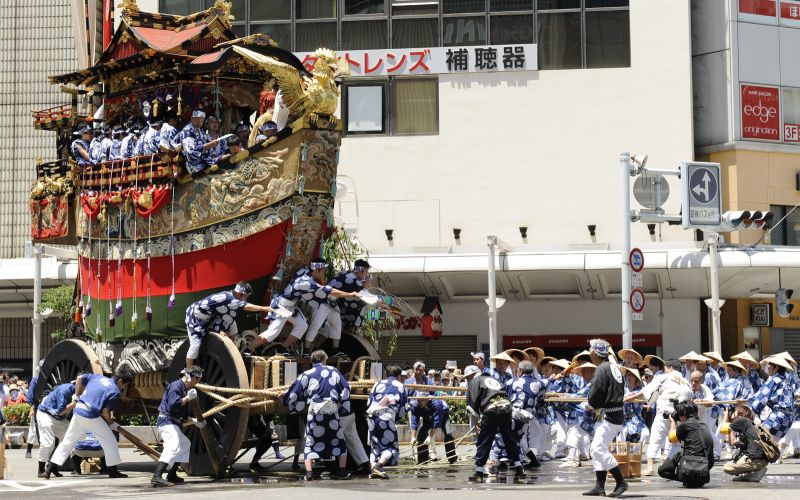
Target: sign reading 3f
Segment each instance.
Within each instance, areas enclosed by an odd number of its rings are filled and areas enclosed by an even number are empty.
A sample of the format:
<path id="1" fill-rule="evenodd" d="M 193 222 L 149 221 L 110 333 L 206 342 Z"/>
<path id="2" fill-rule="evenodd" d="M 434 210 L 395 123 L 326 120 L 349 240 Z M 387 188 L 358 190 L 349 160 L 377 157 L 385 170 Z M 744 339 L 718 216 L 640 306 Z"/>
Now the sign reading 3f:
<path id="1" fill-rule="evenodd" d="M 682 222 L 684 228 L 693 228 L 706 229 L 719 226 L 722 222 L 720 168 L 719 163 L 685 162 L 681 164 L 681 173 L 683 201 Z"/>

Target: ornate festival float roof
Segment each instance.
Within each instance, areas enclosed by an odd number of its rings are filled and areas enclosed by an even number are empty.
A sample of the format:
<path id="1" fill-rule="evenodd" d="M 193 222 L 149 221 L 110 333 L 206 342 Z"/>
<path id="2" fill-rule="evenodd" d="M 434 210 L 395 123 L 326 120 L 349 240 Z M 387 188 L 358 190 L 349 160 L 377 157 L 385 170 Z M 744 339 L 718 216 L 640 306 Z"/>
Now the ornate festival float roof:
<path id="1" fill-rule="evenodd" d="M 89 338 L 111 343 L 124 340 L 185 338 L 184 310 L 192 301 L 245 279 L 255 287 L 250 302 L 269 301 L 268 289 L 279 286 L 317 253 L 331 225 L 341 128 L 333 116 L 339 97 L 336 79 L 345 74 L 332 50 L 320 49 L 310 73 L 295 56 L 261 33 L 238 39 L 231 30 L 230 2 L 217 0 L 211 8 L 188 16 L 141 12 L 134 1 L 123 2 L 120 26 L 94 66 L 49 78 L 72 97 L 72 104 L 34 112 L 35 127 L 57 132 L 60 160 L 39 165 L 30 198 L 33 240 L 77 243 L 81 264 L 75 291 L 79 307 L 75 318 Z M 125 124 L 131 117 L 157 121 L 167 114 L 177 115 L 180 131 L 195 109 L 219 117 L 223 134 L 256 111 L 259 116 L 246 148 L 198 174 L 187 175 L 182 154 L 171 151 L 80 166 L 68 156 L 74 126 L 98 120 L 93 108 L 101 108 L 104 125 Z M 257 127 L 273 118 L 276 91 L 280 91 L 288 118 L 286 126 L 268 140 L 256 141 Z M 257 325 L 240 325 L 240 331 Z"/>

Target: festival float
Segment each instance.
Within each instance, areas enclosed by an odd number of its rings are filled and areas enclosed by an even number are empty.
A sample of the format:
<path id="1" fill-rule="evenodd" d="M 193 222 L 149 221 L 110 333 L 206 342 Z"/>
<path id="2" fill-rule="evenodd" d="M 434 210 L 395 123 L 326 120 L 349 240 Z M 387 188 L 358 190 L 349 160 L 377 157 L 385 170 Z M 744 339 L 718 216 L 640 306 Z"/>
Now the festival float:
<path id="1" fill-rule="evenodd" d="M 268 304 L 273 290 L 281 290 L 298 269 L 319 254 L 325 237 L 331 232 L 342 126 L 333 115 L 339 102 L 338 80 L 347 73 L 332 50 L 320 49 L 313 54 L 313 68 L 309 70 L 292 54 L 261 33 L 238 39 L 231 29 L 230 3 L 218 0 L 208 9 L 185 17 L 140 11 L 133 0 L 121 4 L 121 21 L 105 51 L 94 66 L 49 78 L 71 97 L 72 104 L 34 112 L 35 128 L 56 132 L 59 160 L 39 165 L 30 198 L 32 240 L 77 245 L 80 265 L 75 287 L 73 336 L 54 345 L 43 362 L 37 399 L 58 384 L 74 379 L 80 372 L 107 373 L 125 365 L 134 372 L 134 382 L 125 393 L 119 413 L 149 411 L 152 419 L 165 385 L 179 376 L 188 346 L 184 312 L 192 302 L 246 279 L 254 287 L 249 302 Z M 281 386 L 308 363 L 307 358 L 291 360 L 262 353 L 245 360 L 239 353 L 260 329 L 258 316 L 242 314 L 236 319 L 242 336 L 236 340 L 212 334 L 207 335 L 197 363 L 205 369 L 204 384 L 216 390 L 202 392 L 199 401 L 212 434 L 204 436 L 193 426 L 186 431 L 192 441 L 191 474 L 223 473 L 246 442 L 247 418 L 253 414 L 286 412 L 269 389 Z M 276 91 L 280 91 L 288 116 L 287 125 L 267 140 L 257 141 L 253 132 L 246 148 L 198 174 L 188 176 L 181 153 L 169 152 L 79 166 L 68 156 L 74 127 L 93 120 L 101 106 L 105 125 L 121 124 L 133 116 L 156 120 L 166 112 L 177 114 L 179 131 L 197 108 L 220 119 L 220 130 L 229 131 L 256 111 L 256 126 L 273 118 Z M 370 363 L 379 359 L 375 348 L 359 335 L 343 333 L 340 349 L 348 355 L 330 360 L 352 379 L 369 379 Z"/>

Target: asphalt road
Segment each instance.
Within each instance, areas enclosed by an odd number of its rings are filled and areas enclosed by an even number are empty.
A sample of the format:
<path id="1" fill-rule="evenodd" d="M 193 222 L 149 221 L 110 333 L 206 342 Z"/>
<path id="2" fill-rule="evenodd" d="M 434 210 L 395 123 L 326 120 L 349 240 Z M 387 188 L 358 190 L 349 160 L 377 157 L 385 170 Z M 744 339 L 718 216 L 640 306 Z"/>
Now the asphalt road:
<path id="1" fill-rule="evenodd" d="M 344 481 L 322 479 L 307 483 L 298 480 L 298 474 L 291 471 L 287 462 L 277 465 L 266 475 L 254 478 L 240 466 L 240 477 L 218 481 L 191 477 L 181 486 L 155 489 L 148 486 L 154 465 L 129 449 L 123 449 L 121 470 L 131 476 L 126 479 L 112 480 L 100 475 L 72 476 L 67 472 L 63 478 L 46 481 L 36 478 L 36 459 L 24 459 L 24 450 L 6 450 L 6 458 L 9 463 L 5 479 L 0 481 L 0 498 L 16 500 L 46 498 L 80 499 L 93 498 L 168 498 L 191 494 L 194 498 L 241 499 L 243 495 L 291 495 L 293 500 L 328 498 L 332 499 L 365 500 L 377 498 L 397 499 L 420 495 L 438 499 L 457 491 L 458 500 L 508 500 L 508 495 L 532 494 L 561 499 L 581 497 L 580 493 L 592 487 L 594 475 L 589 464 L 576 469 L 559 469 L 560 462 L 550 462 L 521 482 L 514 482 L 501 476 L 497 482 L 482 484 L 468 483 L 467 478 L 473 469 L 467 461 L 451 468 L 443 464 L 419 472 L 405 466 L 391 471 L 392 477 L 385 481 L 360 478 Z M 712 483 L 699 490 L 685 489 L 676 483 L 653 477 L 630 480 L 630 490 L 622 498 L 677 498 L 740 499 L 755 500 L 755 495 L 768 499 L 796 499 L 800 488 L 800 459 L 791 459 L 782 464 L 772 464 L 761 483 L 732 483 L 719 466 L 712 469 Z M 471 447 L 459 447 L 459 453 L 471 454 Z M 267 466 L 274 462 L 266 459 L 262 464 Z M 614 480 L 609 479 L 609 492 Z"/>

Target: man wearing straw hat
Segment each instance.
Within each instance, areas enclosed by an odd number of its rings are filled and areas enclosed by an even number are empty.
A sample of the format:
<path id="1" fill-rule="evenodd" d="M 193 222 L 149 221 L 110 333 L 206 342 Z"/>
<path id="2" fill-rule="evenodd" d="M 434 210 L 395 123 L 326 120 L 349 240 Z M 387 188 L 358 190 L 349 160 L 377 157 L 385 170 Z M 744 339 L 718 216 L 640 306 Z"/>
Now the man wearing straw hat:
<path id="1" fill-rule="evenodd" d="M 557 459 L 566 458 L 566 441 L 570 422 L 574 417 L 573 412 L 569 405 L 564 403 L 555 403 L 553 406 L 553 417 L 554 415 L 553 427 L 555 434 L 556 446 L 553 458 Z M 582 353 L 575 356 L 571 363 L 567 364 L 564 359 L 564 370 L 556 377 L 549 388 L 550 392 L 554 392 L 564 394 L 573 394 L 578 392 L 584 384 L 583 379 L 571 372 L 579 365 L 579 358 L 585 354 Z M 550 364 L 556 367 L 562 367 L 561 360 Z M 589 351 L 584 351 L 587 356 Z"/>
<path id="2" fill-rule="evenodd" d="M 605 485 L 607 473 L 610 471 L 616 482 L 615 489 L 607 496 L 614 497 L 619 497 L 629 488 L 616 461 L 608 446 L 619 433 L 622 427 L 624 416 L 623 405 L 624 387 L 622 373 L 618 366 L 608 362 L 610 345 L 605 339 L 592 339 L 590 343 L 590 356 L 593 364 L 597 366 L 595 370 L 588 396 L 588 405 L 587 410 L 601 410 L 603 417 L 601 421 L 595 425 L 595 432 L 591 443 L 592 463 L 596 476 L 596 485 L 590 490 L 582 494 L 586 496 L 605 496 Z"/>
<path id="3" fill-rule="evenodd" d="M 542 399 L 549 381 L 536 376 L 533 362 L 525 360 L 519 363 L 520 377 L 513 381 L 511 388 L 512 395 L 511 399 L 514 410 L 514 426 L 520 446 L 520 454 L 526 456 L 529 460 L 528 466 L 532 468 L 538 468 L 540 464 L 537 458 L 539 439 L 544 432 L 536 416 L 536 406 L 538 401 Z"/>
<path id="4" fill-rule="evenodd" d="M 638 369 L 638 367 L 643 361 L 643 356 L 633 349 L 622 349 L 618 351 L 618 355 L 623 366 L 627 368 Z"/>
<path id="5" fill-rule="evenodd" d="M 551 429 L 542 439 L 542 455 L 538 457 L 540 461 L 546 462 L 554 458 L 557 459 L 567 457 L 565 452 L 567 433 L 566 416 L 563 414 L 567 405 L 544 403 L 547 417 L 544 423 Z M 550 361 L 547 365 L 552 381 L 548 387 L 550 392 L 562 393 L 577 392 L 578 388 L 570 384 L 572 377 L 556 377 L 569 367 L 570 363 L 565 359 Z M 555 450 L 553 455 L 543 450 L 551 450 L 555 445 Z"/>
<path id="6" fill-rule="evenodd" d="M 710 360 L 709 365 L 709 370 L 712 370 L 716 372 L 721 382 L 725 380 L 726 376 L 726 370 L 722 365 L 725 361 L 723 357 L 717 351 L 703 352 L 702 354 Z"/>
<path id="7" fill-rule="evenodd" d="M 567 432 L 566 445 L 568 449 L 568 460 L 561 464 L 559 468 L 579 467 L 582 456 L 588 455 L 589 447 L 594 430 L 595 422 L 595 415 L 591 408 L 585 403 L 568 403 L 570 410 L 569 428 Z M 588 362 L 581 365 L 575 369 L 584 381 L 583 387 L 574 394 L 569 395 L 574 398 L 585 398 L 589 393 L 596 366 Z"/>
<path id="8" fill-rule="evenodd" d="M 758 391 L 764 381 L 768 376 L 760 369 L 760 365 L 747 350 L 740 353 L 731 357 L 732 360 L 737 360 L 748 369 L 747 377 L 754 391 Z"/>
<path id="9" fill-rule="evenodd" d="M 749 400 L 749 405 L 756 415 L 762 415 L 762 411 L 767 415 L 762 419 L 762 423 L 776 439 L 782 438 L 792 424 L 794 416 L 794 390 L 787 381 L 786 373 L 792 371 L 792 367 L 784 357 L 774 355 L 765 359 L 769 377 L 761 387 Z"/>
<path id="10" fill-rule="evenodd" d="M 738 361 L 732 361 L 727 363 L 723 362 L 722 366 L 726 371 L 726 378 L 718 388 L 713 393 L 715 401 L 735 401 L 748 399 L 753 395 L 753 391 L 749 381 L 746 377 L 747 369 Z M 722 442 L 724 438 L 718 426 L 715 437 L 715 456 L 719 457 L 722 450 Z M 723 411 L 729 414 L 733 411 L 734 406 L 730 404 L 722 407 Z"/>
<path id="11" fill-rule="evenodd" d="M 514 380 L 513 370 L 517 362 L 511 356 L 508 351 L 504 351 L 495 355 L 489 359 L 495 363 L 495 367 L 491 370 L 490 375 L 504 386 L 506 391 L 510 396 L 512 392 L 511 386 Z M 496 463 L 513 460 L 513 455 L 507 455 L 503 437 L 498 431 L 493 443 L 490 454 L 490 462 Z M 523 355 L 522 351 L 516 351 Z M 513 420 L 512 422 L 512 431 L 513 429 Z"/>
<path id="12" fill-rule="evenodd" d="M 644 442 L 649 433 L 649 431 L 643 415 L 643 403 L 638 403 L 626 402 L 624 405 L 624 414 L 623 437 L 625 441 L 635 443 Z M 638 392 L 642 389 L 642 381 L 637 368 L 620 367 L 625 376 L 625 395 Z"/>
<path id="13" fill-rule="evenodd" d="M 683 370 L 683 374 L 685 379 L 689 381 L 692 372 L 696 370 L 698 362 L 705 362 L 709 359 L 700 355 L 693 351 L 692 351 L 677 359 L 684 365 Z"/>

